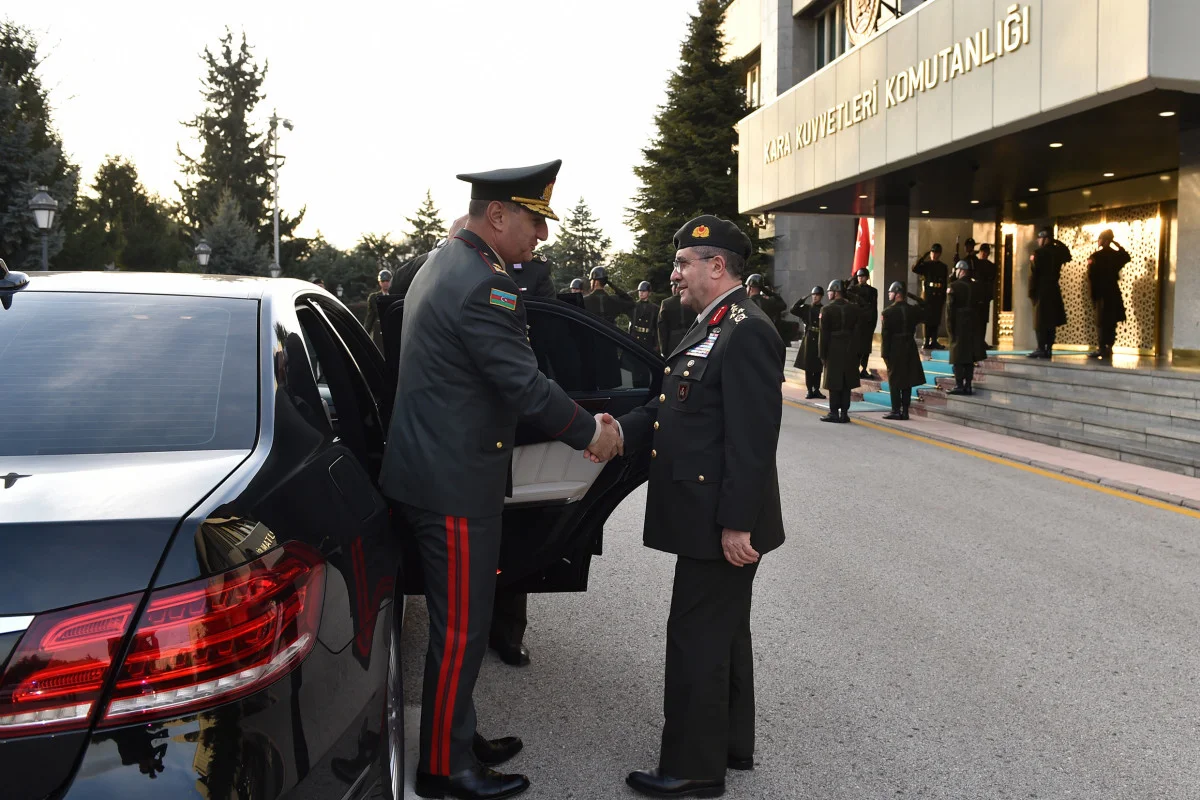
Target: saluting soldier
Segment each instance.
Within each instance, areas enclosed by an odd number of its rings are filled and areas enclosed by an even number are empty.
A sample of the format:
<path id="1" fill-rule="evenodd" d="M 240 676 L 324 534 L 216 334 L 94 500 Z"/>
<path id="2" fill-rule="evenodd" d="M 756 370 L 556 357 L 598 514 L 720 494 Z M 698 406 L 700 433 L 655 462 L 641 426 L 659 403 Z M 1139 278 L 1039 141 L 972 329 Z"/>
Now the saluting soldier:
<path id="1" fill-rule="evenodd" d="M 633 339 L 652 351 L 659 353 L 657 332 L 659 321 L 659 307 L 650 301 L 651 284 L 643 279 L 638 286 L 638 299 L 632 312 L 630 333 Z"/>
<path id="2" fill-rule="evenodd" d="M 1119 283 L 1121 269 L 1132 260 L 1130 255 L 1120 244 L 1115 242 L 1113 231 L 1107 228 L 1099 236 L 1099 248 L 1088 260 L 1089 289 L 1095 311 L 1098 339 L 1098 348 L 1088 356 L 1100 360 L 1111 360 L 1115 343 L 1117 325 L 1126 319 L 1126 311 Z"/>
<path id="3" fill-rule="evenodd" d="M 980 305 L 978 296 L 982 291 L 980 285 L 971 280 L 972 263 L 964 259 L 957 263 L 955 269 L 955 280 L 947 290 L 946 325 L 950 340 L 949 359 L 953 369 L 956 385 L 949 393 L 955 395 L 972 395 L 975 363 L 987 357 L 979 331 L 979 313 Z"/>
<path id="4" fill-rule="evenodd" d="M 381 269 L 377 276 L 379 291 L 370 293 L 367 298 L 367 308 L 364 322 L 364 326 L 381 352 L 383 348 L 382 334 L 377 300 L 381 295 L 388 295 L 392 280 L 392 272 L 387 269 Z"/>
<path id="5" fill-rule="evenodd" d="M 1065 244 L 1054 238 L 1049 228 L 1043 228 L 1038 233 L 1037 239 L 1038 247 L 1030 257 L 1031 267 L 1028 294 L 1033 303 L 1034 326 L 1038 347 L 1027 357 L 1050 359 L 1056 338 L 1056 329 L 1067 322 L 1066 312 L 1059 281 L 1063 265 L 1071 261 L 1071 253 Z"/>
<path id="6" fill-rule="evenodd" d="M 472 186 L 467 226 L 445 245 L 432 253 L 407 292 L 398 368 L 399 377 L 380 482 L 383 493 L 396 502 L 418 546 L 429 615 L 429 643 L 425 662 L 416 792 L 424 797 L 494 798 L 511 796 L 528 788 L 529 780 L 522 775 L 503 775 L 481 765 L 496 765 L 515 755 L 522 743 L 516 738 L 488 741 L 477 734 L 473 690 L 487 645 L 498 560 L 506 486 L 511 486 L 511 458 L 518 417 L 577 449 L 590 448 L 604 458 L 621 450 L 617 430 L 586 413 L 557 385 L 538 371 L 536 358 L 527 341 L 524 305 L 505 264 L 528 261 L 537 242 L 547 239 L 547 219 L 557 219 L 548 204 L 560 160 L 537 166 L 457 176 Z"/>
<path id="7" fill-rule="evenodd" d="M 926 379 L 919 350 L 915 339 L 917 327 L 924 322 L 924 302 L 914 294 L 915 305 L 908 303 L 909 294 L 904 284 L 897 281 L 891 284 L 888 291 L 889 306 L 882 311 L 881 354 L 887 367 L 887 376 L 891 397 L 892 411 L 882 418 L 893 420 L 908 420 L 913 388 L 925 384 Z"/>
<path id="8" fill-rule="evenodd" d="M 863 312 L 860 325 L 857 331 L 857 345 L 860 373 L 860 378 L 870 378 L 871 374 L 867 369 L 872 348 L 876 320 L 879 316 L 879 294 L 877 289 L 869 284 L 870 272 L 866 267 L 860 267 L 853 276 L 854 281 L 846 293 L 847 299 L 860 307 Z"/>
<path id="9" fill-rule="evenodd" d="M 619 287 L 609 281 L 607 270 L 600 265 L 592 269 L 589 275 L 591 290 L 584 298 L 585 309 L 615 325 L 617 317 L 623 314 L 629 314 L 636 303 L 631 296 Z M 614 293 L 610 295 L 605 290 L 606 286 L 611 287 Z"/>
<path id="10" fill-rule="evenodd" d="M 830 302 L 821 311 L 819 349 L 824 368 L 824 387 L 829 393 L 829 413 L 820 419 L 825 422 L 840 423 L 849 423 L 848 411 L 851 401 L 852 390 L 860 386 L 856 340 L 861 318 L 861 309 L 845 300 L 843 285 L 839 279 L 829 283 L 827 295 Z"/>
<path id="11" fill-rule="evenodd" d="M 682 301 L 701 315 L 668 359 L 661 396 L 620 419 L 628 448 L 652 448 L 644 530 L 644 545 L 677 555 L 667 636 L 663 728 L 658 767 L 629 774 L 627 784 L 640 793 L 653 796 L 718 796 L 723 791 L 727 769 L 753 769 L 755 715 L 750 617 L 753 580 L 761 557 L 783 543 L 784 533 L 775 457 L 781 420 L 784 346 L 768 317 L 748 299 L 739 279 L 752 247 L 749 239 L 734 223 L 706 214 L 685 224 L 673 238 L 677 251 L 673 276 L 680 281 Z"/>
<path id="12" fill-rule="evenodd" d="M 665 356 L 670 355 L 694 322 L 697 314 L 688 307 L 683 305 L 679 297 L 679 288 L 677 282 L 671 281 L 671 296 L 664 299 L 660 305 L 659 314 L 658 333 L 660 352 Z"/>
<path id="13" fill-rule="evenodd" d="M 794 366 L 804 370 L 807 390 L 806 399 L 826 399 L 820 391 L 823 368 L 819 345 L 820 331 L 820 317 L 823 306 L 824 290 L 820 285 L 813 287 L 810 298 L 798 301 L 791 309 L 791 313 L 799 319 L 804 329 Z"/>
<path id="14" fill-rule="evenodd" d="M 550 298 L 555 298 L 557 293 L 552 280 L 550 266 L 545 256 L 540 254 L 535 254 L 528 262 L 513 264 L 510 275 L 521 291 L 523 295 Z"/>
<path id="15" fill-rule="evenodd" d="M 941 261 L 942 245 L 935 242 L 928 253 L 922 255 L 911 271 L 921 276 L 922 291 L 926 305 L 924 350 L 943 349 L 938 340 L 939 330 L 946 298 L 949 270 L 946 264 Z"/>

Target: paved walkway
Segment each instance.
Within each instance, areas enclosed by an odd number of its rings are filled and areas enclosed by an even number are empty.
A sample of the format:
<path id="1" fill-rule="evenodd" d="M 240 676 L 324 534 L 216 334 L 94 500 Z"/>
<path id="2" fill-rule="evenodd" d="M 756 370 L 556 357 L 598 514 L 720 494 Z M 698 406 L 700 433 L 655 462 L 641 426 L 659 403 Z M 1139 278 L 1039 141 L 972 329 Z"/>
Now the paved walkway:
<path id="1" fill-rule="evenodd" d="M 1159 501 L 1200 511 L 1200 479 L 1003 435 L 945 422 L 915 416 L 904 422 L 883 420 L 879 414 L 864 414 L 852 417 L 858 422 L 963 448 L 1048 471 Z M 790 379 L 785 382 L 784 393 L 786 399 L 798 405 L 825 412 L 826 405 L 804 399 L 805 387 Z"/>

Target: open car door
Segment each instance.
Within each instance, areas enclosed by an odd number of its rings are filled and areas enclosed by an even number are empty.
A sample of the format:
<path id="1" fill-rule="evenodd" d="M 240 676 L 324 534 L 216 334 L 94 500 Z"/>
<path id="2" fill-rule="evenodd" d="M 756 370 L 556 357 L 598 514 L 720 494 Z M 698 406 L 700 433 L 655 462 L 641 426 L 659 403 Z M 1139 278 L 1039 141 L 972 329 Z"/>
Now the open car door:
<path id="1" fill-rule="evenodd" d="M 631 452 L 604 465 L 593 464 L 579 452 L 523 422 L 518 427 L 512 464 L 513 492 L 505 504 L 498 585 L 529 592 L 585 591 L 592 557 L 601 553 L 603 525 L 616 506 L 648 477 L 649 451 Z M 522 297 L 528 317 L 529 339 L 541 370 L 590 413 L 610 412 L 615 418 L 647 402 L 658 391 L 662 380 L 662 360 L 613 326 L 568 302 L 534 297 Z M 381 298 L 381 322 L 389 381 L 404 380 L 397 374 L 403 315 L 403 299 Z M 405 570 L 404 591 L 410 594 L 423 592 L 419 570 Z"/>

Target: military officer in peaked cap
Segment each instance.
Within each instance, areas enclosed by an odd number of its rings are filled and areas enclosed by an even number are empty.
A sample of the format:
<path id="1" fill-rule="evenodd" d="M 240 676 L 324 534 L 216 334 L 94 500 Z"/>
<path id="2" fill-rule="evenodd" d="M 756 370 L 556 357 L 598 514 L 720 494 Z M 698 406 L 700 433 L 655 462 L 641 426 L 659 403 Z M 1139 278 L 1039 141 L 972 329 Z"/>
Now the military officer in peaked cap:
<path id="1" fill-rule="evenodd" d="M 591 416 L 541 373 L 526 337 L 525 312 L 518 287 L 507 272 L 507 264 L 529 261 L 538 242 L 547 239 L 546 219 L 558 219 L 548 205 L 560 160 L 532 167 L 457 176 L 472 185 L 467 224 L 454 238 L 432 253 L 407 292 L 399 359 L 399 378 L 380 482 L 383 492 L 398 503 L 418 546 L 430 620 L 429 645 L 425 662 L 416 792 L 423 797 L 506 798 L 529 788 L 528 778 L 490 770 L 520 750 L 520 739 L 485 740 L 477 734 L 473 690 L 488 641 L 506 487 L 511 485 L 511 461 L 517 416 L 577 449 L 590 448 L 595 458 L 608 459 L 621 450 L 616 427 Z"/>
<path id="2" fill-rule="evenodd" d="M 677 556 L 667 636 L 663 733 L 658 767 L 629 774 L 626 782 L 639 793 L 658 796 L 717 796 L 724 788 L 726 769 L 752 769 L 754 750 L 753 658 L 750 625 L 752 584 L 761 556 L 783 544 L 784 534 L 775 457 L 781 420 L 784 346 L 769 318 L 749 300 L 740 282 L 752 244 L 734 223 L 706 214 L 687 223 L 673 237 L 677 251 L 672 279 L 678 280 L 681 302 L 700 315 L 668 357 L 661 396 L 620 419 L 628 448 L 649 449 L 651 458 L 644 530 L 644 545 Z"/>
<path id="3" fill-rule="evenodd" d="M 630 334 L 633 339 L 653 352 L 658 352 L 657 334 L 659 311 L 659 307 L 650 301 L 651 284 L 643 279 L 638 286 L 638 299 L 632 312 Z"/>

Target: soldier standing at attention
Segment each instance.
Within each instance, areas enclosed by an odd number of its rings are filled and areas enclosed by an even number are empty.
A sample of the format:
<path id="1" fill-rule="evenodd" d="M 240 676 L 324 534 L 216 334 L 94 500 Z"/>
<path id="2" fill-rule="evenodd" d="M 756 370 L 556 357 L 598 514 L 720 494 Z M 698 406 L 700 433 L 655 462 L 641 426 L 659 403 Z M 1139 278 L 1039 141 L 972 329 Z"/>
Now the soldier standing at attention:
<path id="1" fill-rule="evenodd" d="M 853 277 L 854 281 L 846 293 L 848 299 L 863 310 L 862 322 L 857 331 L 857 346 L 859 362 L 859 378 L 870 378 L 871 375 L 867 368 L 873 344 L 875 321 L 879 315 L 879 294 L 877 289 L 869 284 L 870 271 L 865 267 L 857 269 Z"/>
<path id="2" fill-rule="evenodd" d="M 979 334 L 979 304 L 978 295 L 983 289 L 971 279 L 972 263 L 964 259 L 957 263 L 955 269 L 955 280 L 947 290 L 946 325 L 950 340 L 949 360 L 953 368 L 956 386 L 948 393 L 954 395 L 972 395 L 975 363 L 986 358 L 986 352 L 983 348 L 982 338 Z"/>
<path id="3" fill-rule="evenodd" d="M 1099 237 L 1100 248 L 1088 260 L 1088 273 L 1090 294 L 1095 310 L 1099 348 L 1088 356 L 1100 360 L 1111 360 L 1116 337 L 1116 328 L 1119 323 L 1126 320 L 1126 311 L 1119 283 L 1121 270 L 1132 258 L 1120 244 L 1115 242 L 1113 230 L 1104 230 Z"/>
<path id="4" fill-rule="evenodd" d="M 921 277 L 923 296 L 926 303 L 924 350 L 943 349 L 938 340 L 939 329 L 945 304 L 949 272 L 947 265 L 941 261 L 942 245 L 935 243 L 927 254 L 923 254 L 911 271 Z"/>
<path id="5" fill-rule="evenodd" d="M 806 399 L 826 399 L 820 392 L 823 370 L 819 347 L 820 321 L 824 289 L 818 285 L 813 287 L 809 300 L 799 300 L 791 309 L 791 313 L 798 318 L 804 329 L 794 366 L 804 370 L 807 390 Z"/>
<path id="6" fill-rule="evenodd" d="M 992 309 L 997 293 L 998 270 L 996 264 L 990 260 L 991 246 L 987 243 L 979 244 L 979 254 L 974 263 L 974 279 L 983 287 L 986 294 L 986 305 L 982 305 L 981 325 L 985 351 L 992 347 L 993 343 L 988 340 L 988 327 L 994 319 Z"/>
<path id="7" fill-rule="evenodd" d="M 677 250 L 673 276 L 680 280 L 681 299 L 700 315 L 668 362 L 660 397 L 620 419 L 630 449 L 652 448 L 644 529 L 645 546 L 677 555 L 667 633 L 661 748 L 657 768 L 631 772 L 625 782 L 638 793 L 659 797 L 715 797 L 723 793 L 727 769 L 748 770 L 754 768 L 755 720 L 751 618 L 752 587 L 761 556 L 783 544 L 784 533 L 775 456 L 781 422 L 784 346 L 768 317 L 748 300 L 740 278 L 751 249 L 750 239 L 733 223 L 707 214 L 687 222 L 673 238 Z"/>
<path id="8" fill-rule="evenodd" d="M 584 294 L 584 284 L 583 280 L 579 278 L 576 278 L 571 281 L 569 288 L 571 293 L 576 294 Z"/>
<path id="9" fill-rule="evenodd" d="M 631 325 L 630 334 L 635 341 L 654 352 L 659 353 L 657 335 L 659 308 L 649 300 L 651 288 L 649 281 L 641 281 L 638 287 L 638 300 L 635 305 L 631 317 Z"/>
<path id="10" fill-rule="evenodd" d="M 425 660 L 416 791 L 421 797 L 496 798 L 516 795 L 530 786 L 525 776 L 500 774 L 483 765 L 501 764 L 522 748 L 519 738 L 488 740 L 477 734 L 473 690 L 487 646 L 502 528 L 502 514 L 518 417 L 579 450 L 587 448 L 604 460 L 621 451 L 618 430 L 583 411 L 560 387 L 538 371 L 536 358 L 528 343 L 523 302 L 505 264 L 528 261 L 538 242 L 547 239 L 547 219 L 558 219 L 548 205 L 560 161 L 531 167 L 457 176 L 472 185 L 469 219 L 461 232 L 431 255 L 413 280 L 405 301 L 397 389 L 380 479 L 383 494 L 395 501 L 417 544 L 429 615 L 429 642 Z"/>
<path id="11" fill-rule="evenodd" d="M 908 420 L 913 388 L 925 384 L 926 378 L 915 339 L 917 326 L 924 321 L 924 302 L 914 295 L 916 306 L 907 303 L 908 295 L 905 285 L 897 281 L 892 283 L 888 291 L 889 306 L 882 312 L 881 353 L 887 367 L 887 381 L 890 388 L 892 411 L 882 418 L 893 420 Z"/>
<path id="12" fill-rule="evenodd" d="M 672 280 L 671 287 L 672 295 L 664 299 L 660 305 L 658 331 L 660 350 L 664 357 L 671 356 L 685 334 L 690 328 L 696 317 L 695 312 L 683 305 L 680 299 L 678 283 Z"/>
<path id="13" fill-rule="evenodd" d="M 1062 266 L 1071 261 L 1072 256 L 1065 244 L 1054 238 L 1049 228 L 1044 228 L 1038 232 L 1037 241 L 1038 247 L 1030 257 L 1031 267 L 1028 294 L 1033 303 L 1035 333 L 1037 338 L 1037 348 L 1027 357 L 1050 359 L 1056 338 L 1056 329 L 1067 322 L 1065 307 L 1059 282 Z"/>
<path id="14" fill-rule="evenodd" d="M 845 300 L 841 280 L 830 281 L 827 294 L 830 301 L 820 314 L 819 353 L 824 366 L 824 382 L 829 395 L 829 413 L 821 417 L 821 421 L 835 423 L 849 423 L 848 411 L 851 401 L 852 390 L 861 385 L 857 368 L 856 332 L 860 323 L 861 310 Z"/>
<path id="15" fill-rule="evenodd" d="M 513 264 L 510 275 L 521 291 L 523 295 L 540 297 L 553 298 L 557 295 L 551 276 L 550 266 L 545 256 L 539 254 L 532 257 L 529 262 Z"/>
<path id="16" fill-rule="evenodd" d="M 603 318 L 610 323 L 615 325 L 617 317 L 623 314 L 629 314 L 633 309 L 635 302 L 629 294 L 609 281 L 606 269 L 600 265 L 592 269 L 589 275 L 591 286 L 591 291 L 585 295 L 584 300 L 586 310 Z M 605 286 L 610 286 L 615 294 L 610 295 L 605 290 Z"/>
<path id="17" fill-rule="evenodd" d="M 377 276 L 379 291 L 370 293 L 367 298 L 367 308 L 364 322 L 364 326 L 381 353 L 383 348 L 382 334 L 377 302 L 378 297 L 389 294 L 393 274 L 387 269 L 381 269 Z"/>

